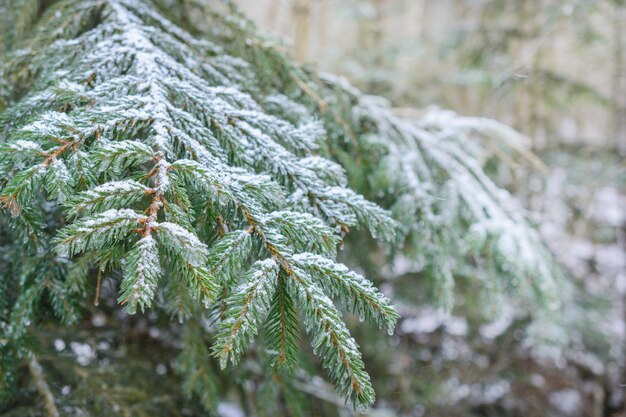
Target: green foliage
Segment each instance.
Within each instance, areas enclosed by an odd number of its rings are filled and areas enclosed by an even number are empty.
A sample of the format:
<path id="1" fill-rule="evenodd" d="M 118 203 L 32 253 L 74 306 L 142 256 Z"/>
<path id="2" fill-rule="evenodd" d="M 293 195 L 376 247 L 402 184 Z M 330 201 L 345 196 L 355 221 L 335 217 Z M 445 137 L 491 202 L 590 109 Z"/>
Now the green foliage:
<path id="1" fill-rule="evenodd" d="M 183 347 L 181 354 L 177 361 L 178 365 L 178 370 L 183 376 L 183 389 L 186 395 L 190 398 L 195 394 L 199 398 L 204 408 L 208 410 L 214 409 L 216 400 L 218 383 L 210 363 L 207 359 L 210 353 L 206 341 L 203 336 L 204 332 L 197 322 L 191 320 L 186 323 L 182 341 Z"/>
<path id="2" fill-rule="evenodd" d="M 227 308 L 223 316 L 213 349 L 215 356 L 219 358 L 221 367 L 225 369 L 229 357 L 235 366 L 238 362 L 245 349 L 257 332 L 264 315 L 270 307 L 271 295 L 275 290 L 278 265 L 271 259 L 255 262 L 244 278 L 244 282 L 237 288 L 233 292 L 226 301 Z"/>
<path id="3" fill-rule="evenodd" d="M 31 75 L 19 82 L 24 91 L 8 91 L 6 101 L 11 103 L 3 113 L 1 175 L 8 180 L 1 184 L 0 200 L 13 218 L 42 223 L 52 214 L 42 251 L 65 265 L 91 264 L 102 274 L 122 272 L 118 301 L 130 315 L 156 305 L 184 319 L 218 310 L 218 328 L 212 350 L 224 367 L 229 357 L 236 365 L 259 330 L 266 329 L 266 344 L 277 356 L 270 361 L 277 368 L 293 366 L 298 349 L 297 304 L 302 311 L 315 348 L 339 389 L 356 407 L 370 405 L 375 397 L 355 343 L 329 297 L 337 297 L 360 314 L 392 330 L 397 316 L 389 300 L 378 293 L 369 281 L 333 262 L 341 240 L 337 233 L 361 225 L 384 239 L 393 240 L 397 225 L 384 210 L 347 188 L 345 175 L 337 165 L 316 154 L 324 142 L 324 126 L 312 116 L 297 121 L 266 113 L 261 105 L 238 84 L 248 76 L 243 63 L 220 52 L 219 46 L 194 38 L 159 14 L 152 3 L 139 0 L 100 2 L 65 0 L 46 6 L 34 35 L 20 42 L 35 58 L 27 63 L 18 59 L 23 50 L 8 52 L 3 71 L 7 78 L 22 70 Z M 65 317 L 74 317 L 62 302 L 64 273 L 43 285 L 46 275 L 32 270 L 17 299 L 20 312 L 33 318 L 44 287 L 53 295 L 53 308 Z M 191 361 L 201 360 L 199 342 L 188 341 L 193 353 L 183 354 L 183 368 L 192 371 Z M 205 404 L 211 403 L 192 379 L 187 380 L 187 392 L 199 393 Z M 16 326 L 9 343 L 18 345 L 26 330 Z M 28 226 L 12 219 L 11 223 L 28 237 Z M 46 29 L 60 26 L 54 36 Z M 9 320 L 20 326 L 19 316 Z"/>
<path id="4" fill-rule="evenodd" d="M 271 363 L 273 367 L 280 369 L 293 369 L 297 363 L 298 342 L 300 337 L 300 332 L 294 300 L 291 289 L 287 284 L 286 278 L 282 272 L 278 277 L 277 288 L 271 302 L 271 308 L 267 316 L 265 324 L 265 340 L 268 352 L 271 354 Z"/>
<path id="5" fill-rule="evenodd" d="M 556 282 L 551 259 L 518 210 L 509 207 L 510 199 L 486 177 L 471 151 L 465 148 L 461 129 L 447 130 L 448 125 L 424 124 L 398 118 L 380 104 L 333 78 L 320 79 L 300 68 L 259 35 L 228 3 L 225 13 L 193 4 L 216 21 L 216 32 L 194 37 L 198 30 L 186 18 L 174 24 L 162 2 L 147 0 L 61 0 L 39 5 L 39 17 L 27 12 L 37 0 L 23 2 L 25 20 L 38 23 L 26 37 L 17 36 L 25 22 L 6 23 L 11 36 L 2 38 L 7 50 L 1 68 L 2 91 L 0 179 L 1 239 L 20 237 L 22 241 L 5 243 L 19 257 L 7 261 L 0 283 L 11 288 L 0 296 L 1 305 L 13 306 L 3 326 L 2 348 L 22 356 L 28 351 L 28 323 L 48 320 L 46 297 L 55 316 L 68 323 L 77 319 L 94 274 L 98 299 L 102 276 L 120 285 L 116 295 L 107 295 L 132 314 L 152 308 L 158 318 L 177 316 L 184 329 L 170 327 L 182 346 L 178 363 L 186 395 L 199 397 L 206 409 L 215 409 L 218 384 L 209 356 L 218 357 L 221 367 L 243 363 L 251 346 L 278 381 L 289 381 L 300 362 L 301 320 L 316 354 L 341 395 L 355 408 L 372 405 L 375 395 L 358 346 L 333 299 L 339 300 L 346 310 L 392 334 L 399 316 L 389 300 L 366 278 L 336 261 L 344 237 L 353 227 L 367 230 L 391 259 L 401 252 L 430 266 L 446 308 L 452 308 L 454 280 L 467 266 L 493 260 L 487 267 L 491 281 L 509 279 L 525 291 L 553 302 Z M 270 398 L 281 398 L 290 410 L 299 399 L 293 384 L 286 384 Z M 10 372 L 2 375 L 1 387 L 12 385 Z M 21 278 L 18 285 L 9 281 L 16 271 Z M 264 343 L 252 343 L 260 332 Z"/>
<path id="6" fill-rule="evenodd" d="M 382 328 L 386 328 L 391 335 L 398 317 L 397 312 L 390 305 L 390 300 L 378 292 L 368 280 L 350 270 L 342 264 L 338 264 L 318 255 L 306 253 L 293 256 L 294 263 L 298 268 L 314 278 L 328 295 L 339 297 L 354 313 L 358 315 L 361 322 L 366 319 L 371 322 L 376 322 Z"/>

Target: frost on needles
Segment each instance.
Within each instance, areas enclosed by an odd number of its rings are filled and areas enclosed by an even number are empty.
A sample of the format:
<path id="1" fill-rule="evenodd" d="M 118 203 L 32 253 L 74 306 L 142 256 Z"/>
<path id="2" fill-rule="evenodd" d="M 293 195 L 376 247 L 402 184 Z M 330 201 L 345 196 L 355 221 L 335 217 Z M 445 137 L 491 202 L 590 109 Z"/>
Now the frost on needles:
<path id="1" fill-rule="evenodd" d="M 4 110 L 1 173 L 4 178 L 0 201 L 24 236 L 67 259 L 87 258 L 101 273 L 121 267 L 123 276 L 118 300 L 130 314 L 153 306 L 160 288 L 180 288 L 185 291 L 163 291 L 163 303 L 184 319 L 198 312 L 191 300 L 209 310 L 215 305 L 222 310 L 212 352 L 224 367 L 228 358 L 236 364 L 255 335 L 265 325 L 266 341 L 274 355 L 275 367 L 293 367 L 299 326 L 294 304 L 299 306 L 314 349 L 342 394 L 356 406 L 368 406 L 375 397 L 359 351 L 331 298 L 336 296 L 359 314 L 391 330 L 398 316 L 392 305 L 367 280 L 334 261 L 341 231 L 359 225 L 384 239 L 393 239 L 396 225 L 387 212 L 347 188 L 344 172 L 333 163 L 315 154 L 325 136 L 322 124 L 311 116 L 299 125 L 264 112 L 251 96 L 238 87 L 244 63 L 220 53 L 219 47 L 192 37 L 139 0 L 105 2 L 60 1 L 42 18 L 41 28 L 63 27 L 53 34 L 37 30 L 27 44 L 33 60 L 28 64 L 20 63 L 18 50 L 3 68 L 9 75 L 21 64 L 35 73 L 29 88 Z M 66 223 L 50 241 L 43 225 L 52 206 L 48 202 L 57 202 Z M 63 26 L 54 22 L 71 13 L 73 25 Z"/>
<path id="2" fill-rule="evenodd" d="M 4 358 L 28 355 L 27 327 L 36 317 L 38 303 L 47 296 L 56 315 L 67 324 L 77 320 L 90 281 L 122 271 L 117 301 L 131 314 L 150 308 L 162 309 L 184 322 L 180 367 L 185 374 L 184 389 L 199 396 L 206 408 L 212 408 L 217 381 L 210 375 L 209 354 L 217 358 L 222 366 L 239 363 L 260 332 L 270 365 L 277 371 L 296 368 L 301 326 L 306 330 L 313 349 L 340 392 L 355 407 L 372 405 L 375 395 L 360 352 L 333 300 L 338 300 L 349 311 L 391 333 L 399 314 L 370 281 L 336 261 L 337 250 L 349 229 L 362 227 L 387 246 L 434 265 L 444 294 L 450 299 L 454 278 L 469 257 L 494 260 L 497 274 L 511 275 L 516 282 L 541 295 L 555 292 L 550 260 L 537 235 L 485 174 L 464 146 L 462 129 L 404 120 L 334 79 L 309 78 L 293 63 L 260 40 L 239 17 L 210 14 L 224 26 L 214 42 L 195 37 L 160 14 L 157 0 L 55 0 L 40 17 L 37 0 L 14 0 L 12 10 L 0 9 L 7 32 L 0 37 L 3 60 L 0 69 L 0 225 L 3 250 L 0 287 L 0 310 L 9 312 L 0 319 L 4 334 L 0 348 Z M 327 148 L 340 148 L 348 141 L 372 154 L 355 169 Z M 0 363 L 0 392 L 10 384 L 12 360 Z M 207 350 L 202 332 L 212 331 L 213 345 Z M 365 180 L 372 188 L 359 188 L 370 200 L 353 190 Z M 36 30 L 24 31 L 25 21 L 36 21 Z M 337 161 L 363 176 L 348 175 Z M 7 239 L 9 227 L 20 243 Z M 278 81 L 267 86 L 268 71 Z M 371 201 L 376 199 L 391 210 L 387 211 Z"/>

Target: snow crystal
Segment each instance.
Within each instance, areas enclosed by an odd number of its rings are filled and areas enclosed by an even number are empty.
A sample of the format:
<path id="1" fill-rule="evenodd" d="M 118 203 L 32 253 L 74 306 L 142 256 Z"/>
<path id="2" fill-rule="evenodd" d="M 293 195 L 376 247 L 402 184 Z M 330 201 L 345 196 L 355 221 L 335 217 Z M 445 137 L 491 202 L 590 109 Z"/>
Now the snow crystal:
<path id="1" fill-rule="evenodd" d="M 467 335 L 468 327 L 467 320 L 463 317 L 452 316 L 447 318 L 445 322 L 445 328 L 448 333 L 455 336 L 463 336 Z"/>
<path id="2" fill-rule="evenodd" d="M 91 219 L 88 219 L 81 223 L 83 225 L 79 230 L 86 231 L 91 231 L 91 227 L 92 228 L 114 221 L 121 220 L 138 220 L 144 216 L 140 214 L 131 209 L 110 209 L 95 216 Z"/>
<path id="3" fill-rule="evenodd" d="M 25 140 L 18 140 L 8 145 L 13 149 L 20 150 L 27 150 L 42 151 L 40 145 L 34 142 Z"/>
<path id="4" fill-rule="evenodd" d="M 67 136 L 66 127 L 70 126 L 74 126 L 73 120 L 65 113 L 57 112 L 48 112 L 41 115 L 40 119 L 25 126 L 20 130 L 48 137 L 57 137 L 62 138 Z"/>
<path id="5" fill-rule="evenodd" d="M 141 184 L 133 180 L 124 180 L 122 181 L 115 181 L 102 184 L 95 187 L 88 191 L 86 194 L 92 197 L 97 197 L 98 194 L 129 193 L 133 191 L 145 191 L 149 189 Z"/>
<path id="6" fill-rule="evenodd" d="M 263 269 L 267 270 L 268 269 L 272 269 L 278 266 L 273 258 L 268 258 L 266 259 L 257 261 L 258 265 Z M 247 232 L 246 235 L 247 237 Z"/>
<path id="7" fill-rule="evenodd" d="M 534 373 L 531 377 L 531 384 L 539 388 L 543 388 L 545 386 L 546 382 L 545 378 L 540 374 L 536 373 Z"/>

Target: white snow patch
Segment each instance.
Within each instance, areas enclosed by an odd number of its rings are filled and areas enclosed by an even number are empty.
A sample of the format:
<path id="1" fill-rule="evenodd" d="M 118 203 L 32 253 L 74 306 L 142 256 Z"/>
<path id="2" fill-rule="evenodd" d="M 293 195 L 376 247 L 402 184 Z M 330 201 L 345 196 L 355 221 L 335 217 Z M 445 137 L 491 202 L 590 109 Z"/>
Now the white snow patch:
<path id="1" fill-rule="evenodd" d="M 77 342 L 71 342 L 70 347 L 75 356 L 77 361 L 80 365 L 85 366 L 91 363 L 95 359 L 96 355 L 95 351 L 89 344 Z"/>

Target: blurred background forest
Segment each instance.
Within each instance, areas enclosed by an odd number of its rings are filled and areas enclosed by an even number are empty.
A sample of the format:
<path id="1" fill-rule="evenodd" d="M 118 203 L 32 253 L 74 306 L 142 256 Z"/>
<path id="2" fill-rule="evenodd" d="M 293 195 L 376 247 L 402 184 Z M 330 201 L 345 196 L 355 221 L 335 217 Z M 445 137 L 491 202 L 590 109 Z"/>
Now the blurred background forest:
<path id="1" fill-rule="evenodd" d="M 419 265 L 399 264 L 385 268 L 385 288 L 400 300 L 402 320 L 389 348 L 373 343 L 363 343 L 379 399 L 379 407 L 393 414 L 419 416 L 485 415 L 490 416 L 626 416 L 624 403 L 626 312 L 626 189 L 624 156 L 626 152 L 626 3 L 620 0 L 578 1 L 542 0 L 237 0 L 243 11 L 265 31 L 280 39 L 295 58 L 319 70 L 343 75 L 363 91 L 388 98 L 395 113 L 411 117 L 432 114 L 445 118 L 445 112 L 432 112 L 432 106 L 466 115 L 494 118 L 511 126 L 529 138 L 531 148 L 515 147 L 511 150 L 492 140 L 481 144 L 487 149 L 485 165 L 499 185 L 506 187 L 522 202 L 552 251 L 583 291 L 562 320 L 569 325 L 541 329 L 552 341 L 540 349 L 526 345 L 520 329 L 527 315 L 504 302 L 490 323 L 472 314 L 480 300 L 472 300 L 471 291 L 457 295 L 452 315 L 443 316 L 415 283 L 421 272 Z M 559 338 L 574 340 L 566 346 L 554 347 Z M 367 330 L 362 330 L 356 339 L 365 340 Z"/>

